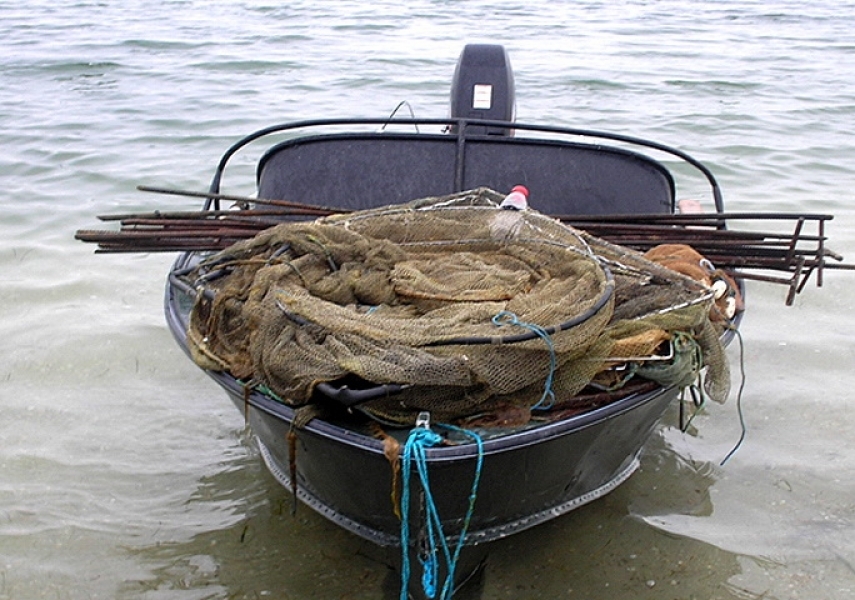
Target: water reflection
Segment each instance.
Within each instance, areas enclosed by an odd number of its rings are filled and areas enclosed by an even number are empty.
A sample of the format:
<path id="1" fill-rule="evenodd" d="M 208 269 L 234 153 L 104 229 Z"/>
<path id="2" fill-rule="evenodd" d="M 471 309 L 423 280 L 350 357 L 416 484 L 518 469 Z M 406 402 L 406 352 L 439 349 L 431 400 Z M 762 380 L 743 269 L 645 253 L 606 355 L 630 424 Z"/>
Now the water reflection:
<path id="1" fill-rule="evenodd" d="M 714 510 L 709 490 L 716 480 L 715 469 L 705 462 L 692 463 L 670 448 L 660 434 L 649 442 L 643 455 L 641 469 L 613 493 L 560 519 L 506 541 L 492 553 L 486 576 L 485 597 L 544 598 L 720 598 L 743 597 L 727 586 L 728 580 L 741 571 L 737 556 L 706 543 L 651 527 L 639 515 L 662 514 L 709 515 Z"/>
<path id="2" fill-rule="evenodd" d="M 125 583 L 118 594 L 120 598 L 333 598 L 381 598 L 388 568 L 381 550 L 342 530 L 303 505 L 299 506 L 296 515 L 291 515 L 292 497 L 267 472 L 257 452 L 253 450 L 225 470 L 201 481 L 190 503 L 214 503 L 231 509 L 238 517 L 232 525 L 198 534 L 187 540 L 161 542 L 128 550 L 146 570 L 147 576 Z"/>

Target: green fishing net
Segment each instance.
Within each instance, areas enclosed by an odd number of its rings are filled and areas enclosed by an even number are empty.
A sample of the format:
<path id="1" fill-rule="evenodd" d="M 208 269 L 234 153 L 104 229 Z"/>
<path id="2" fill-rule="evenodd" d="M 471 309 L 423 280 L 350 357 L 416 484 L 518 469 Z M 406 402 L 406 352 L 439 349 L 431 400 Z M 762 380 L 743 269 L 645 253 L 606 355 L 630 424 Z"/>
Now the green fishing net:
<path id="1" fill-rule="evenodd" d="M 615 387 L 614 366 L 630 363 L 644 368 L 633 370 L 659 383 L 683 386 L 706 366 L 709 391 L 720 401 L 726 396 L 730 377 L 717 333 L 709 321 L 711 294 L 705 286 L 644 259 L 634 251 L 599 240 L 534 211 L 507 211 L 496 207 L 503 197 L 488 189 L 478 189 L 459 194 L 324 218 L 313 222 L 286 222 L 207 258 L 186 278 L 200 289 L 191 316 L 188 339 L 195 361 L 204 368 L 228 371 L 237 378 L 263 384 L 285 402 L 295 406 L 324 401 L 316 387 L 322 383 L 355 389 L 394 383 L 401 391 L 363 403 L 360 408 L 383 421 L 411 425 L 417 412 L 428 409 L 437 420 L 452 420 L 509 406 L 549 408 L 557 399 L 564 403 L 590 385 Z M 672 343 L 678 331 L 698 347 L 689 370 L 651 368 L 675 359 L 661 348 Z"/>

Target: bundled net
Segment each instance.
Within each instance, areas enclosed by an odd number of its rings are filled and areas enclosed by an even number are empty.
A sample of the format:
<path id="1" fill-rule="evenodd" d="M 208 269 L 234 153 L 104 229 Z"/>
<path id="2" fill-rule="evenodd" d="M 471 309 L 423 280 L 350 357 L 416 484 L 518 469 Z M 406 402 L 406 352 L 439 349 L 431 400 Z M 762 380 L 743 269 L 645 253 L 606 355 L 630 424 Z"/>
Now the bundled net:
<path id="1" fill-rule="evenodd" d="M 395 383 L 402 391 L 365 402 L 360 408 L 383 421 L 411 425 L 418 410 L 429 410 L 437 420 L 451 420 L 512 406 L 550 408 L 558 398 L 564 403 L 589 386 L 614 390 L 635 374 L 667 385 L 690 385 L 702 367 L 708 366 L 707 389 L 717 400 L 726 397 L 729 376 L 717 333 L 709 318 L 712 299 L 709 289 L 695 281 L 644 259 L 636 252 L 599 240 L 533 211 L 509 211 L 496 208 L 501 196 L 487 189 L 303 222 L 283 223 L 205 259 L 188 278 L 205 292 L 197 295 L 187 336 L 194 359 L 203 368 L 228 371 L 238 379 L 262 384 L 284 402 L 297 406 L 318 401 L 317 385 L 324 383 L 360 388 Z M 663 345 L 672 349 L 661 358 Z"/>

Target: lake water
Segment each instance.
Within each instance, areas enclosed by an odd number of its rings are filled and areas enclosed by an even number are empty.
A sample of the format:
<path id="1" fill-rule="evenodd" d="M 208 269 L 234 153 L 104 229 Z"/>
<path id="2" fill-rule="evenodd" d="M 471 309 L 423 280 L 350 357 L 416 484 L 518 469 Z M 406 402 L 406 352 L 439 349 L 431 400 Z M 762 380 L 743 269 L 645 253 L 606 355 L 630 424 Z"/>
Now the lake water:
<path id="1" fill-rule="evenodd" d="M 278 121 L 335 116 L 382 117 L 407 99 L 418 116 L 446 117 L 453 66 L 465 42 L 503 43 L 516 72 L 518 119 L 611 130 L 675 145 L 708 163 L 721 181 L 728 209 L 832 213 L 830 246 L 855 262 L 855 2 L 830 0 L 699 3 L 682 0 L 603 2 L 555 1 L 274 2 L 267 0 L 0 1 L 0 193 L 3 248 L 0 255 L 0 600 L 119 598 L 123 599 L 394 598 L 395 577 L 374 550 L 304 507 L 291 517 L 289 497 L 266 472 L 244 422 L 223 393 L 186 359 L 166 330 L 161 304 L 169 255 L 94 256 L 92 247 L 72 240 L 75 229 L 97 227 L 96 215 L 152 208 L 193 209 L 196 202 L 136 192 L 138 183 L 205 190 L 221 152 L 241 135 Z M 486 567 L 482 598 L 736 599 L 848 599 L 855 595 L 855 272 L 836 271 L 785 308 L 783 287 L 751 282 L 743 328 L 747 440 L 724 468 L 718 465 L 740 434 L 735 402 L 709 408 L 694 421 L 698 431 L 681 435 L 671 414 L 644 452 L 641 470 L 611 496 L 497 545 Z M 253 157 L 245 157 L 224 181 L 224 192 L 250 194 Z M 740 357 L 736 344 L 728 351 L 735 365 Z"/>

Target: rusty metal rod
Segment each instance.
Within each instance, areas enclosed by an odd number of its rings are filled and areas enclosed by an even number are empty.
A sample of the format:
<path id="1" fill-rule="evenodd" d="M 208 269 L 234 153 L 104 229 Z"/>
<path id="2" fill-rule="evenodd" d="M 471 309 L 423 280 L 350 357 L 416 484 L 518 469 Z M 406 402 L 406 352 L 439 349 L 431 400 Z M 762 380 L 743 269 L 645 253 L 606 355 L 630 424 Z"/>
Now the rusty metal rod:
<path id="1" fill-rule="evenodd" d="M 231 201 L 242 204 L 256 204 L 285 207 L 311 211 L 318 215 L 351 212 L 350 210 L 295 202 L 282 199 L 267 199 L 236 195 L 194 191 L 167 188 L 152 186 L 140 185 L 136 187 L 139 191 L 170 195 L 174 195 L 207 199 Z"/>
<path id="2" fill-rule="evenodd" d="M 223 227 L 214 227 L 165 229 L 159 228 L 134 228 L 115 231 L 81 230 L 77 232 L 76 239 L 88 242 L 95 242 L 113 248 L 124 246 L 130 251 L 136 245 L 143 247 L 149 252 L 159 244 L 164 244 L 164 251 L 174 248 L 176 239 L 196 240 L 193 247 L 200 247 L 202 240 L 208 240 L 212 246 L 204 249 L 220 249 L 224 247 L 223 240 L 227 239 L 235 241 L 252 237 L 257 233 L 257 229 L 231 226 Z M 720 267 L 760 268 L 776 270 L 791 270 L 795 265 L 794 257 L 798 257 L 810 266 L 822 266 L 826 264 L 822 257 L 813 252 L 790 253 L 784 248 L 779 248 L 777 252 L 768 249 L 735 245 L 717 248 L 697 245 L 696 249 L 709 258 Z M 634 247 L 656 245 L 646 239 L 643 244 L 635 244 Z M 623 244 L 632 247 L 626 240 L 620 240 Z"/>
<path id="3" fill-rule="evenodd" d="M 177 220 L 186 219 L 211 220 L 218 218 L 252 219 L 260 217 L 307 216 L 323 216 L 314 211 L 307 211 L 297 208 L 286 209 L 278 208 L 272 209 L 213 210 L 191 211 L 155 211 L 143 213 L 131 213 L 104 215 L 98 215 L 97 218 L 102 221 L 120 221 L 139 218 L 163 220 Z"/>
<path id="4" fill-rule="evenodd" d="M 203 229 L 213 227 L 233 227 L 236 229 L 247 229 L 262 230 L 281 223 L 281 221 L 275 220 L 251 219 L 213 219 L 207 220 L 185 219 L 170 219 L 165 221 L 158 219 L 133 218 L 122 221 L 122 229 L 127 229 L 130 227 L 144 227 L 166 229 L 191 228 Z"/>
<path id="5" fill-rule="evenodd" d="M 688 244 L 721 268 L 734 269 L 738 277 L 789 285 L 788 304 L 803 287 L 814 270 L 821 285 L 823 268 L 855 270 L 855 265 L 826 263 L 827 256 L 839 262 L 843 258 L 826 248 L 824 225 L 833 216 L 822 214 L 753 213 L 686 214 L 566 215 L 555 217 L 592 235 L 641 251 L 663 243 Z M 238 241 L 252 237 L 262 230 L 294 217 L 315 217 L 349 211 L 286 201 L 139 186 L 142 191 L 239 202 L 241 206 L 268 205 L 273 208 L 244 208 L 237 210 L 175 211 L 99 216 L 104 221 L 120 220 L 120 231 L 80 230 L 76 239 L 98 243 L 97 253 L 134 252 L 213 251 L 223 249 Z M 725 228 L 725 223 L 742 220 L 769 221 L 795 221 L 794 231 L 790 233 L 734 230 Z M 775 271 L 793 274 L 787 278 L 755 273 L 751 270 Z M 815 221 L 818 235 L 804 233 L 805 224 Z"/>
<path id="6" fill-rule="evenodd" d="M 705 239 L 768 239 L 791 240 L 794 236 L 806 241 L 816 241 L 825 240 L 823 236 L 804 234 L 800 232 L 788 233 L 752 231 L 675 226 L 658 224 L 630 223 L 586 223 L 566 222 L 564 223 L 595 235 L 602 233 L 642 233 L 649 234 L 660 233 L 664 235 L 670 235 L 676 233 L 680 235 L 690 236 L 694 235 L 701 236 Z"/>
<path id="7" fill-rule="evenodd" d="M 833 215 L 818 213 L 756 212 L 722 212 L 718 213 L 630 213 L 598 215 L 553 215 L 554 218 L 564 221 L 593 222 L 652 222 L 686 224 L 702 223 L 707 220 L 711 224 L 724 220 L 791 220 L 799 218 L 815 221 L 826 221 L 833 220 Z"/>

